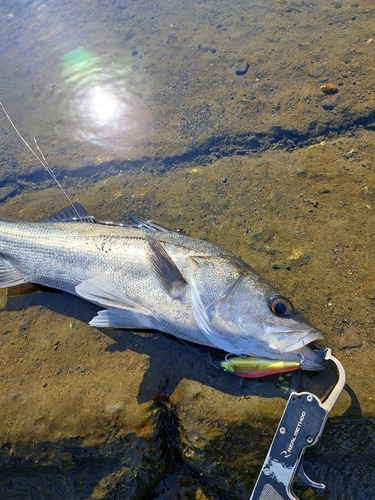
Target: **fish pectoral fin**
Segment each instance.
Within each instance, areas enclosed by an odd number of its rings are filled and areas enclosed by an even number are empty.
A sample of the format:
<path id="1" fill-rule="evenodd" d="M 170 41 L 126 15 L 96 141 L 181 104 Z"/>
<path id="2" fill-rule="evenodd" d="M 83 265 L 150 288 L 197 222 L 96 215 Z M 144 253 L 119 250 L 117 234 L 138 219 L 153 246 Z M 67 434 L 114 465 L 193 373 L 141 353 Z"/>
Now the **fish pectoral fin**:
<path id="1" fill-rule="evenodd" d="M 12 287 L 13 286 L 25 283 L 29 281 L 23 273 L 12 264 L 8 261 L 0 258 L 0 288 Z"/>
<path id="2" fill-rule="evenodd" d="M 182 291 L 186 286 L 186 282 L 178 268 L 159 241 L 158 241 L 151 235 L 147 233 L 146 238 L 150 248 L 150 257 L 153 270 L 160 283 L 166 292 L 173 298 L 179 297 Z"/>
<path id="3" fill-rule="evenodd" d="M 130 310 L 137 313 L 147 315 L 148 311 L 127 296 L 120 290 L 105 276 L 96 276 L 84 281 L 75 287 L 77 295 L 89 301 L 104 307 L 114 308 L 124 310 Z"/>
<path id="4" fill-rule="evenodd" d="M 42 219 L 38 222 L 48 223 L 55 222 L 78 222 L 95 223 L 95 218 L 89 215 L 85 208 L 79 203 L 73 203 L 69 206 L 56 212 L 47 218 Z"/>
<path id="5" fill-rule="evenodd" d="M 150 317 L 140 313 L 128 310 L 110 308 L 105 310 L 99 311 L 97 315 L 89 322 L 89 325 L 99 328 L 112 328 L 135 329 L 152 329 L 151 319 Z"/>

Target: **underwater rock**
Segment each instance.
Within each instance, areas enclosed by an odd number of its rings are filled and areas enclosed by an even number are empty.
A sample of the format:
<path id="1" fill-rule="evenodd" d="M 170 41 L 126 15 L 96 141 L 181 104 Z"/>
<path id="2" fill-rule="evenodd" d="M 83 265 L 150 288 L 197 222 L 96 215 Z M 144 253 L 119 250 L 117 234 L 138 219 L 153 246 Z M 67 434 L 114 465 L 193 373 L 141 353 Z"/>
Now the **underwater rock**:
<path id="1" fill-rule="evenodd" d="M 249 63 L 246 61 L 241 61 L 243 62 L 239 62 L 234 65 L 234 70 L 237 76 L 244 76 L 247 72 L 249 68 Z"/>
<path id="2" fill-rule="evenodd" d="M 330 100 L 326 99 L 325 99 L 321 102 L 321 106 L 322 106 L 324 110 L 329 111 L 330 111 L 334 109 L 334 105 Z"/>

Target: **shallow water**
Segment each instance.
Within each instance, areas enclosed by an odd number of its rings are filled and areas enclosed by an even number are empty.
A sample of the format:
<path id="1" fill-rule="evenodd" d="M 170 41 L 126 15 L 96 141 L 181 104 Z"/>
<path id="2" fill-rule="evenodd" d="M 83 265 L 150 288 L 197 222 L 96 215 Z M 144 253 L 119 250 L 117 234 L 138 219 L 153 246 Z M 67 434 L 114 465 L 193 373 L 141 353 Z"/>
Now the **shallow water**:
<path id="1" fill-rule="evenodd" d="M 68 195 L 101 219 L 123 221 L 130 213 L 219 244 L 243 258 L 284 295 L 290 297 L 305 317 L 325 334 L 321 347 L 331 347 L 348 372 L 348 391 L 340 398 L 320 444 L 306 453 L 313 478 L 328 484 L 325 496 L 297 486 L 300 498 L 370 498 L 375 484 L 372 470 L 374 402 L 374 221 L 375 184 L 373 136 L 375 99 L 372 63 L 374 55 L 373 22 L 375 8 L 366 0 L 356 2 L 220 1 L 184 3 L 177 1 L 5 1 L 0 4 L 0 99 L 23 136 L 34 147 L 34 138 Z M 276 378 L 243 382 L 217 370 L 207 360 L 220 360 L 223 353 L 203 348 L 192 348 L 160 334 L 140 336 L 124 332 L 100 332 L 86 325 L 97 308 L 74 297 L 31 288 L 2 293 L 2 372 L 0 376 L 2 464 L 0 488 L 2 498 L 41 498 L 53 490 L 53 498 L 248 498 L 287 398 L 289 381 Z M 0 216 L 38 220 L 67 205 L 67 200 L 41 165 L 26 150 L 3 115 L 0 121 Z M 325 95 L 319 87 L 328 81 L 337 85 L 338 92 Z"/>

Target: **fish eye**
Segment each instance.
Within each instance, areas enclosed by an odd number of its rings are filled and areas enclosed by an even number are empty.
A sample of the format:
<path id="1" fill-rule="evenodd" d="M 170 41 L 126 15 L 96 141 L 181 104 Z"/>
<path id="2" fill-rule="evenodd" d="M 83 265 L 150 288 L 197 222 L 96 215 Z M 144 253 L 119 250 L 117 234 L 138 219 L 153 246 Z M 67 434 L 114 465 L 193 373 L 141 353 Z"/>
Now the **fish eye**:
<path id="1" fill-rule="evenodd" d="M 271 310 L 275 315 L 280 316 L 289 316 L 292 314 L 294 309 L 292 303 L 286 298 L 280 295 L 276 295 L 278 296 L 273 296 L 270 298 L 269 305 Z"/>

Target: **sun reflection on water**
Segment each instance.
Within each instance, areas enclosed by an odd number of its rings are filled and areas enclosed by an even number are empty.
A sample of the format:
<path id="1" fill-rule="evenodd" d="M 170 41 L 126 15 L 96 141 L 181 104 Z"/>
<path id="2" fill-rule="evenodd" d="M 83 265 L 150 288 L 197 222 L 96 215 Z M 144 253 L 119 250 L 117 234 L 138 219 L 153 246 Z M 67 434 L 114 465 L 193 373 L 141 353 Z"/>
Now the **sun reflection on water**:
<path id="1" fill-rule="evenodd" d="M 141 135 L 143 130 L 147 123 L 147 108 L 140 97 L 131 88 L 131 70 L 125 66 L 116 68 L 112 64 L 108 70 L 100 58 L 83 49 L 76 49 L 67 53 L 62 62 L 62 75 L 64 79 L 64 94 L 62 115 L 67 116 L 66 123 L 69 133 L 76 139 L 93 143 L 109 149 L 122 150 L 127 150 L 132 147 L 132 142 Z"/>
<path id="2" fill-rule="evenodd" d="M 105 124 L 111 120 L 114 116 L 117 108 L 116 98 L 109 94 L 99 86 L 96 86 L 92 91 L 92 99 L 93 111 L 97 118 L 99 123 Z"/>

